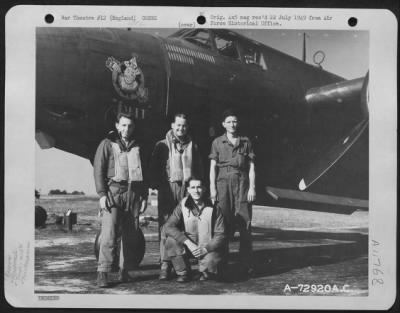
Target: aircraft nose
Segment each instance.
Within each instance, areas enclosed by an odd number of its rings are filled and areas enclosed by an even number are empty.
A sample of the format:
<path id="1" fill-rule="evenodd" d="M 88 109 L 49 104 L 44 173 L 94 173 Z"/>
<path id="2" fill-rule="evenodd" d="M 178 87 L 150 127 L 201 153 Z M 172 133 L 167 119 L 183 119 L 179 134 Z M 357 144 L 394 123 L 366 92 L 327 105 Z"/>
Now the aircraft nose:
<path id="1" fill-rule="evenodd" d="M 116 46 L 115 36 L 111 30 L 105 31 L 100 29 L 68 28 L 37 28 L 36 34 L 37 44 L 36 51 L 37 71 L 36 75 L 37 87 L 37 105 L 40 109 L 53 111 L 68 112 L 72 110 L 79 112 L 80 117 L 103 120 L 105 112 L 119 95 L 115 90 L 112 79 L 112 73 L 106 65 L 107 59 L 115 54 Z"/>
<path id="2" fill-rule="evenodd" d="M 68 128 L 68 134 L 80 140 L 91 142 L 99 137 L 104 132 L 114 128 L 115 114 L 121 103 L 127 106 L 137 120 L 158 120 L 165 109 L 165 105 L 168 95 L 166 69 L 166 60 L 161 40 L 149 34 L 114 28 L 62 28 L 45 27 L 36 29 L 36 87 L 37 129 L 56 130 L 61 136 Z M 136 69 L 133 73 L 126 69 L 130 67 Z M 160 115 L 149 114 L 151 109 Z M 106 62 L 112 60 L 112 64 Z M 144 132 L 150 132 L 147 128 Z"/>
<path id="3" fill-rule="evenodd" d="M 67 99 L 71 103 L 81 102 L 78 95 L 85 98 L 88 83 L 86 71 L 88 70 L 88 63 L 84 60 L 87 53 L 84 48 L 84 43 L 76 31 L 68 31 L 64 29 L 46 28 L 38 28 L 36 33 L 37 45 L 37 90 L 40 90 L 39 101 L 65 104 L 62 98 Z"/>

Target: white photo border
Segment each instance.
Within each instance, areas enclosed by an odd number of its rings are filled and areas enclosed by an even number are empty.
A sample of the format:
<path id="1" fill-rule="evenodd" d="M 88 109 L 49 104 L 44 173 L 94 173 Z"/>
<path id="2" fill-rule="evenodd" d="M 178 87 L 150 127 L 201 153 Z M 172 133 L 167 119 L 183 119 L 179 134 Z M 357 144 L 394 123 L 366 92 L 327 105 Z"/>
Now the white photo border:
<path id="1" fill-rule="evenodd" d="M 396 277 L 397 163 L 397 20 L 389 10 L 375 9 L 250 8 L 159 7 L 77 6 L 34 6 L 24 5 L 11 8 L 6 17 L 5 154 L 5 187 L 4 269 L 15 274 L 5 277 L 5 295 L 8 302 L 15 307 L 143 308 L 266 309 L 387 309 L 394 303 L 396 296 Z M 34 158 L 35 142 L 35 41 L 36 27 L 49 27 L 44 18 L 45 14 L 51 14 L 56 18 L 51 27 L 126 27 L 149 28 L 156 27 L 177 28 L 181 25 L 192 25 L 199 28 L 207 28 L 209 24 L 197 25 L 196 18 L 201 13 L 209 22 L 211 14 L 226 16 L 240 10 L 241 15 L 258 14 L 260 10 L 281 14 L 332 15 L 331 21 L 288 21 L 279 26 L 264 26 L 259 28 L 349 30 L 348 19 L 354 16 L 359 20 L 356 30 L 368 30 L 370 35 L 370 133 L 369 266 L 369 295 L 365 297 L 240 296 L 157 295 L 157 302 L 152 295 L 140 295 L 118 296 L 98 294 L 60 294 L 57 301 L 40 301 L 34 291 L 34 216 L 32 206 L 34 202 L 35 162 Z M 132 15 L 139 16 L 157 16 L 157 21 L 140 19 L 120 21 L 64 20 L 60 16 L 89 16 Z M 383 279 L 385 284 L 373 284 L 373 279 Z M 378 260 L 383 276 L 376 275 Z M 8 269 L 9 263 L 17 268 Z M 230 29 L 247 27 L 241 25 Z M 14 150 L 24 147 L 19 153 Z"/>

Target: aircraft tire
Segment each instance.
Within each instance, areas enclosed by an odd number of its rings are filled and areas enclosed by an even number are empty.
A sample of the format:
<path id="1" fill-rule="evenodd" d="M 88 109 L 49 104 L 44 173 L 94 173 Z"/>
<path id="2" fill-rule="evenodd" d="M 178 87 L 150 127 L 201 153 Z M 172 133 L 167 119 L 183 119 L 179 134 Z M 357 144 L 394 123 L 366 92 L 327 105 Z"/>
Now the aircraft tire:
<path id="1" fill-rule="evenodd" d="M 39 206 L 35 206 L 35 228 L 36 228 L 44 226 L 47 219 L 47 213 L 45 209 L 43 207 Z"/>

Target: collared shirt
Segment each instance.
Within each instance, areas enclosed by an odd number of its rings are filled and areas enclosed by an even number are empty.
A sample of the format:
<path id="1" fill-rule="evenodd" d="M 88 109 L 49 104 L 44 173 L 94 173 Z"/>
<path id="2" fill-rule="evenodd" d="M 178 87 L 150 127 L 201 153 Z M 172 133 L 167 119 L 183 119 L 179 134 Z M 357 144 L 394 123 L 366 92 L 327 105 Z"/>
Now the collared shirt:
<path id="1" fill-rule="evenodd" d="M 217 167 L 221 168 L 226 167 L 231 167 L 236 168 L 240 170 L 248 170 L 250 161 L 254 161 L 255 157 L 253 146 L 251 140 L 247 137 L 243 136 L 239 136 L 235 144 L 232 144 L 227 137 L 226 133 L 221 136 L 216 138 L 213 142 L 211 148 L 211 152 L 209 158 L 216 161 Z"/>

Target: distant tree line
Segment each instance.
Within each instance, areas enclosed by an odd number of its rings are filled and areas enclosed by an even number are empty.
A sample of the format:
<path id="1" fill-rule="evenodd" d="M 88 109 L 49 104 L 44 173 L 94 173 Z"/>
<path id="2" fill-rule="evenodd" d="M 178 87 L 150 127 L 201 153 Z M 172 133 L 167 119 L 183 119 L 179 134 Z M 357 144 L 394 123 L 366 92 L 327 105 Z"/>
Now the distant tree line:
<path id="1" fill-rule="evenodd" d="M 55 190 L 50 190 L 48 194 L 49 195 L 69 195 L 67 194 L 74 195 L 84 195 L 86 194 L 82 191 L 74 191 L 70 193 L 69 194 L 66 190 L 54 189 Z"/>

